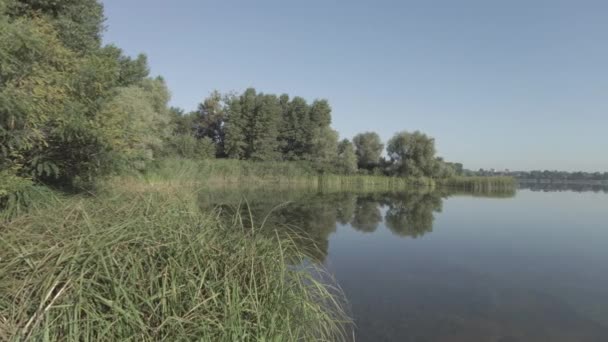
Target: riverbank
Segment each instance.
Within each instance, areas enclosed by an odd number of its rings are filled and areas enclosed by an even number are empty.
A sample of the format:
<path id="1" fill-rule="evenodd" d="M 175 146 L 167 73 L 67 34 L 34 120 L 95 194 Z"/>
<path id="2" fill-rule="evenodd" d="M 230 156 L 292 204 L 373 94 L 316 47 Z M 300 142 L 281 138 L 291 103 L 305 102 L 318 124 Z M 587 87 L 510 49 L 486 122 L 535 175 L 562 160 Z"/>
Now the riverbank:
<path id="1" fill-rule="evenodd" d="M 307 162 L 260 162 L 226 159 L 214 159 L 199 161 L 178 158 L 160 160 L 151 165 L 142 173 L 134 173 L 130 175 L 151 184 L 171 182 L 177 180 L 181 182 L 186 181 L 191 182 L 193 186 L 209 188 L 235 187 L 250 189 L 262 188 L 310 190 L 321 191 L 364 191 L 373 190 L 384 191 L 403 190 L 415 188 L 435 188 L 435 182 L 430 178 L 423 177 L 417 178 L 408 178 L 352 174 L 344 175 L 316 172 Z"/>
<path id="2" fill-rule="evenodd" d="M 313 169 L 305 162 L 259 162 L 225 159 L 215 159 L 199 161 L 176 159 L 164 159 L 154 163 L 142 173 L 135 173 L 131 175 L 152 184 L 170 182 L 175 180 L 191 182 L 193 186 L 214 188 L 223 187 L 237 187 L 243 189 L 267 188 L 271 187 L 275 189 L 306 189 L 320 191 L 396 191 L 422 189 L 429 190 L 439 187 L 471 191 L 513 190 L 518 186 L 512 177 L 453 177 L 445 179 L 434 179 L 426 177 L 399 177 L 380 175 L 366 175 L 356 174 L 342 175 L 326 173 L 319 173 Z"/>
<path id="3" fill-rule="evenodd" d="M 353 174 L 343 175 L 317 172 L 308 162 L 261 162 L 227 159 L 194 160 L 183 158 L 166 158 L 147 164 L 143 170 L 127 170 L 98 181 L 91 188 L 81 189 L 69 189 L 69 194 L 77 193 L 96 192 L 95 188 L 104 187 L 107 183 L 120 184 L 122 188 L 137 192 L 142 189 L 177 187 L 193 191 L 225 189 L 236 189 L 240 191 L 254 191 L 258 189 L 287 190 L 301 190 L 327 192 L 353 191 L 358 192 L 383 192 L 421 190 L 428 191 L 438 188 L 450 191 L 464 191 L 474 193 L 503 192 L 512 193 L 517 187 L 517 182 L 511 177 L 454 177 L 442 179 L 434 179 L 426 177 L 398 177 L 382 175 L 373 175 Z M 0 220 L 17 216 L 27 212 L 31 208 L 35 208 L 50 202 L 53 196 L 62 196 L 65 192 L 58 192 L 41 185 L 34 185 L 31 181 L 14 177 L 15 182 L 0 182 Z"/>
<path id="4" fill-rule="evenodd" d="M 318 174 L 305 164 L 222 160 L 195 161 L 184 159 L 164 159 L 150 165 L 143 171 L 130 171 L 101 180 L 91 189 L 70 194 L 39 186 L 30 186 L 4 203 L 16 205 L 3 212 L 0 226 L 0 340 L 22 339 L 113 340 L 135 339 L 152 340 L 188 340 L 198 338 L 212 340 L 342 340 L 350 323 L 344 308 L 345 300 L 341 292 L 314 260 L 317 243 L 302 243 L 303 236 L 276 233 L 282 229 L 258 229 L 271 223 L 259 218 L 242 218 L 239 210 L 228 220 L 211 206 L 202 207 L 201 194 L 210 194 L 219 189 L 232 189 L 242 193 L 264 190 L 306 190 L 310 192 L 370 192 L 420 190 L 430 191 L 437 187 L 461 186 L 482 183 L 487 179 L 452 182 L 383 176 Z"/>
<path id="5" fill-rule="evenodd" d="M 230 221 L 220 220 L 213 211 L 200 211 L 195 193 L 183 187 L 139 185 L 138 190 L 121 188 L 120 184 L 109 183 L 95 194 L 53 198 L 49 206 L 36 208 L 0 225 L 0 336 L 0 340 L 26 339 L 77 340 L 251 340 L 341 340 L 344 336 L 344 325 L 348 320 L 344 312 L 341 291 L 318 276 L 324 271 L 310 262 L 288 235 L 265 234 L 237 217 Z"/>

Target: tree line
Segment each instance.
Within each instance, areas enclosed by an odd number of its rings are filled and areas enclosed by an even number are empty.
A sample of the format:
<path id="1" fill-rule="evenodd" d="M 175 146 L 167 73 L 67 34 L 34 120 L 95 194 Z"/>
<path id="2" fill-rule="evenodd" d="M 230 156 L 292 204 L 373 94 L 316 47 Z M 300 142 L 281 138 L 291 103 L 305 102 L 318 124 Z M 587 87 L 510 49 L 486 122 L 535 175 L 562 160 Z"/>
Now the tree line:
<path id="1" fill-rule="evenodd" d="M 345 174 L 361 173 L 396 176 L 446 178 L 462 172 L 462 164 L 446 162 L 436 155 L 434 139 L 418 131 L 411 132 L 405 131 L 396 133 L 385 145 L 376 132 L 364 132 L 356 135 L 352 140 L 339 138 L 338 133 L 331 128 L 331 106 L 327 100 L 315 100 L 310 103 L 298 95 L 292 98 L 287 94 L 278 95 L 261 93 L 250 87 L 242 93 L 221 94 L 215 91 L 200 104 L 196 110 L 186 114 L 182 109 L 172 108 L 174 132 L 171 140 L 176 152 L 184 157 L 217 158 L 229 158 L 264 161 L 308 161 L 320 172 L 329 172 Z"/>
<path id="2" fill-rule="evenodd" d="M 129 57 L 119 47 L 100 43 L 104 28 L 103 6 L 98 0 L 0 0 L 0 175 L 2 180 L 0 197 L 21 186 L 33 183 L 68 185 L 85 184 L 102 175 L 126 168 L 143 169 L 150 160 L 176 155 L 195 159 L 220 158 L 267 161 L 298 161 L 310 164 L 318 171 L 345 174 L 360 173 L 415 177 L 447 177 L 460 172 L 462 164 L 446 163 L 436 155 L 434 139 L 420 132 L 401 132 L 394 135 L 385 145 L 375 132 L 360 133 L 351 140 L 341 138 L 331 126 L 331 106 L 327 100 L 306 101 L 303 97 L 262 93 L 252 88 L 239 93 L 222 94 L 213 91 L 193 112 L 168 107 L 170 94 L 162 77 L 151 77 L 146 56 Z"/>
<path id="3" fill-rule="evenodd" d="M 510 172 L 510 174 L 518 178 L 523 179 L 550 180 L 573 181 L 599 181 L 601 180 L 608 181 L 608 172 L 588 172 L 578 171 L 574 172 L 560 171 L 552 171 L 546 170 L 542 171 L 538 170 L 532 171 L 520 171 Z"/>
<path id="4" fill-rule="evenodd" d="M 514 177 L 523 180 L 543 180 L 566 181 L 608 181 L 608 172 L 590 172 L 578 171 L 570 172 L 566 171 L 550 170 L 515 171 L 507 171 L 509 170 L 501 171 L 480 169 L 477 171 L 464 170 L 464 173 L 469 175 L 486 176 L 504 175 Z"/>

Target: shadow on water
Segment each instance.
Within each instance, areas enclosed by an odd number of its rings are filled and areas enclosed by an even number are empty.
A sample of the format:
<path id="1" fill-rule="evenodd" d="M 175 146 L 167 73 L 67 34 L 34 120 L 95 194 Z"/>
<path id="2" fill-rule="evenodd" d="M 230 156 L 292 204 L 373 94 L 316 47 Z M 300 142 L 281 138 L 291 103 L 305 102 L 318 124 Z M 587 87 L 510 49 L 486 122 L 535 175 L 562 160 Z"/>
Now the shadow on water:
<path id="1" fill-rule="evenodd" d="M 272 231 L 284 229 L 295 232 L 296 240 L 310 254 L 313 261 L 326 264 L 346 293 L 356 324 L 356 341 L 443 341 L 452 342 L 477 341 L 500 342 L 533 341 L 576 341 L 593 342 L 608 341 L 608 325 L 585 316 L 560 296 L 531 287 L 515 285 L 485 272 L 477 272 L 441 257 L 443 250 L 434 245 L 423 244 L 418 238 L 434 235 L 433 227 L 446 199 L 454 197 L 513 198 L 516 192 L 498 193 L 469 193 L 442 191 L 378 193 L 248 191 L 201 191 L 200 204 L 204 209 L 215 208 L 229 220 L 238 210 L 248 226 L 259 227 L 265 219 L 263 230 Z"/>

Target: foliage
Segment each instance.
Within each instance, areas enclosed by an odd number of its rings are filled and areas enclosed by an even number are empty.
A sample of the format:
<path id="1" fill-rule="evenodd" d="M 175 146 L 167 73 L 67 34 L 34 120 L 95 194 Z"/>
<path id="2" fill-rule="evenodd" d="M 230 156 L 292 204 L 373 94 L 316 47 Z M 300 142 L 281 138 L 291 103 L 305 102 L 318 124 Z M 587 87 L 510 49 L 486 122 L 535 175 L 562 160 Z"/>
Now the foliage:
<path id="1" fill-rule="evenodd" d="M 168 113 L 166 107 L 169 93 L 161 79 L 149 79 L 146 57 L 141 55 L 134 59 L 124 55 L 121 50 L 113 46 L 99 47 L 102 19 L 101 4 L 92 0 L 70 0 L 66 1 L 32 0 L 28 1 L 9 1 L 0 14 L 0 170 L 12 170 L 14 175 L 45 183 L 70 185 L 94 180 L 97 176 L 108 172 L 125 163 L 141 167 L 143 161 L 151 159 L 155 151 L 159 151 L 167 134 Z"/>
<path id="2" fill-rule="evenodd" d="M 387 145 L 387 152 L 392 162 L 392 168 L 396 174 L 403 176 L 412 176 L 416 177 L 433 175 L 434 168 L 436 163 L 435 156 L 435 148 L 434 139 L 418 131 L 411 133 L 406 131 L 402 131 L 394 135 L 389 141 Z"/>
<path id="3" fill-rule="evenodd" d="M 72 50 L 83 54 L 96 49 L 100 46 L 104 20 L 102 4 L 95 0 L 13 0 L 15 1 L 8 1 L 7 13 L 12 17 L 28 17 L 41 16 L 53 24 L 63 45 Z"/>
<path id="4" fill-rule="evenodd" d="M 355 152 L 353 144 L 347 139 L 343 139 L 337 146 L 337 153 L 336 166 L 335 168 L 337 173 L 344 174 L 351 174 L 357 172 L 357 156 Z"/>
<path id="5" fill-rule="evenodd" d="M 432 174 L 433 178 L 443 179 L 452 177 L 456 175 L 456 171 L 454 168 L 453 163 L 449 163 L 444 161 L 442 157 L 437 157 L 433 165 Z"/>
<path id="6" fill-rule="evenodd" d="M 358 134 L 352 139 L 355 146 L 357 157 L 358 166 L 361 168 L 370 169 L 378 165 L 384 147 L 378 134 L 374 132 L 367 132 Z"/>
<path id="7" fill-rule="evenodd" d="M 503 172 L 507 175 L 526 180 L 539 180 L 568 181 L 608 181 L 608 172 L 588 172 L 578 171 L 574 172 L 542 170 L 526 171 Z M 481 170 L 477 172 L 479 176 L 488 175 L 493 175 L 497 172 L 486 171 L 488 170 Z"/>
<path id="8" fill-rule="evenodd" d="M 168 129 L 169 117 L 166 107 L 168 99 L 168 91 L 162 79 L 145 79 L 138 85 L 134 85 L 117 89 L 117 95 L 103 105 L 99 114 L 99 128 L 108 147 L 123 158 L 130 161 L 142 161 L 151 160 L 155 151 L 160 151 L 163 147 L 164 142 L 170 133 Z"/>
<path id="9" fill-rule="evenodd" d="M 168 141 L 168 155 L 176 155 L 185 158 L 196 160 L 213 158 L 217 154 L 215 150 L 216 146 L 210 138 L 206 137 L 199 139 L 191 135 L 183 134 L 177 134 L 170 137 Z"/>
<path id="10" fill-rule="evenodd" d="M 199 138 L 208 138 L 216 145 L 218 157 L 223 157 L 225 134 L 223 125 L 225 120 L 227 106 L 226 101 L 230 98 L 222 96 L 219 92 L 215 91 L 199 105 L 199 106 L 197 111 L 191 114 L 195 122 L 195 136 Z"/>

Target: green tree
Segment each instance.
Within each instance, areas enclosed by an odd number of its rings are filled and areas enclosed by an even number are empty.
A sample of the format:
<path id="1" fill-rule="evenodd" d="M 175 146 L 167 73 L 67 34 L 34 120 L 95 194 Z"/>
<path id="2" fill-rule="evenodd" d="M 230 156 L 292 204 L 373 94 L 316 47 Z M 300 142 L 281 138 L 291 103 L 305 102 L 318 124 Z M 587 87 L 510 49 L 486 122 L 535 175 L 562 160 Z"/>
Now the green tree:
<path id="1" fill-rule="evenodd" d="M 360 168 L 371 169 L 379 164 L 379 161 L 384 147 L 378 134 L 374 132 L 365 132 L 356 135 L 353 139 L 356 151 L 358 165 Z"/>
<path id="2" fill-rule="evenodd" d="M 279 97 L 279 102 L 281 109 L 281 124 L 279 128 L 279 141 L 283 159 L 288 160 L 300 160 L 304 154 L 304 149 L 306 144 L 301 125 L 308 122 L 308 105 L 303 98 L 296 97 L 289 101 L 289 96 L 284 94 Z"/>
<path id="3" fill-rule="evenodd" d="M 245 157 L 245 147 L 247 143 L 246 141 L 245 132 L 247 128 L 245 118 L 242 113 L 240 97 L 232 95 L 227 101 L 227 106 L 224 130 L 224 152 L 228 158 L 241 159 Z"/>
<path id="4" fill-rule="evenodd" d="M 337 158 L 335 162 L 336 167 L 336 171 L 343 174 L 351 174 L 357 172 L 357 156 L 356 156 L 353 144 L 347 139 L 344 139 L 338 143 L 337 150 Z"/>
<path id="5" fill-rule="evenodd" d="M 72 170 L 78 170 L 91 159 L 90 155 L 83 154 L 84 160 L 78 161 L 68 169 L 59 169 L 57 161 L 50 159 L 54 152 L 68 152 L 64 147 L 82 146 L 84 150 L 96 139 L 86 139 L 84 132 L 91 132 L 92 125 L 77 114 L 84 106 L 69 95 L 73 92 L 74 75 L 82 66 L 81 60 L 73 53 L 62 45 L 53 26 L 44 18 L 19 18 L 11 19 L 4 13 L 0 13 L 0 154 L 0 167 L 11 170 L 17 175 L 36 178 L 45 177 L 57 177 Z M 79 153 L 73 153 L 63 156 L 69 158 Z"/>
<path id="6" fill-rule="evenodd" d="M 307 160 L 311 161 L 313 165 L 317 170 L 325 172 L 328 171 L 333 171 L 333 166 L 337 160 L 338 146 L 338 133 L 329 127 L 317 127 L 313 133 L 310 150 L 307 154 Z"/>
<path id="7" fill-rule="evenodd" d="M 412 133 L 404 131 L 395 134 L 389 141 L 387 145 L 387 151 L 392 163 L 391 169 L 393 173 L 402 176 L 411 176 L 416 177 L 425 176 L 432 177 L 436 163 L 435 156 L 435 148 L 434 139 L 418 131 Z"/>
<path id="8" fill-rule="evenodd" d="M 216 153 L 216 146 L 209 137 L 197 138 L 189 134 L 175 134 L 170 137 L 168 141 L 170 153 L 176 155 L 186 158 L 193 159 L 209 159 L 214 157 Z"/>
<path id="9" fill-rule="evenodd" d="M 259 160 L 275 160 L 279 159 L 278 125 L 280 118 L 280 107 L 278 102 L 278 98 L 274 95 L 266 95 L 261 93 L 256 97 L 254 111 L 247 112 L 249 122 L 247 134 L 247 140 L 249 144 L 247 151 L 247 155 L 248 159 Z"/>
<path id="10" fill-rule="evenodd" d="M 101 38 L 104 27 L 103 24 L 105 20 L 103 13 L 103 5 L 96 0 L 8 0 L 8 12 L 11 17 L 28 17 L 41 16 L 46 19 L 54 26 L 63 45 L 71 50 L 82 54 L 90 52 L 99 48 L 101 43 Z"/>
<path id="11" fill-rule="evenodd" d="M 169 94 L 165 84 L 161 78 L 147 79 L 137 86 L 122 87 L 117 90 L 118 94 L 104 105 L 99 116 L 99 126 L 106 142 L 112 151 L 126 160 L 132 162 L 141 167 L 142 163 L 153 158 L 155 154 L 161 150 L 165 141 L 172 134 L 169 123 L 171 118 L 167 106 Z"/>
<path id="12" fill-rule="evenodd" d="M 456 173 L 452 165 L 454 164 L 446 162 L 441 157 L 437 157 L 433 166 L 432 177 L 435 178 L 448 178 L 452 177 L 456 175 Z"/>
<path id="13" fill-rule="evenodd" d="M 224 147 L 226 155 L 231 158 L 262 160 L 276 160 L 279 156 L 278 128 L 280 121 L 281 109 L 278 98 L 274 95 L 258 94 L 255 89 L 249 88 L 241 95 L 227 98 L 225 125 L 225 138 Z"/>
<path id="14" fill-rule="evenodd" d="M 185 113 L 183 109 L 175 107 L 171 107 L 169 110 L 170 123 L 172 132 L 175 135 L 193 135 L 195 131 L 198 113 L 194 112 L 190 113 Z"/>
<path id="15" fill-rule="evenodd" d="M 200 104 L 196 113 L 198 117 L 198 123 L 196 129 L 196 134 L 198 138 L 207 137 L 217 146 L 218 157 L 223 156 L 225 134 L 224 129 L 224 123 L 226 115 L 226 108 L 225 99 L 218 91 L 214 91 Z"/>
<path id="16" fill-rule="evenodd" d="M 137 84 L 149 76 L 150 72 L 146 54 L 140 54 L 134 59 L 125 55 L 121 49 L 113 45 L 107 45 L 100 49 L 98 55 L 106 57 L 114 61 L 117 65 L 117 76 L 116 85 L 125 87 L 126 86 Z"/>

